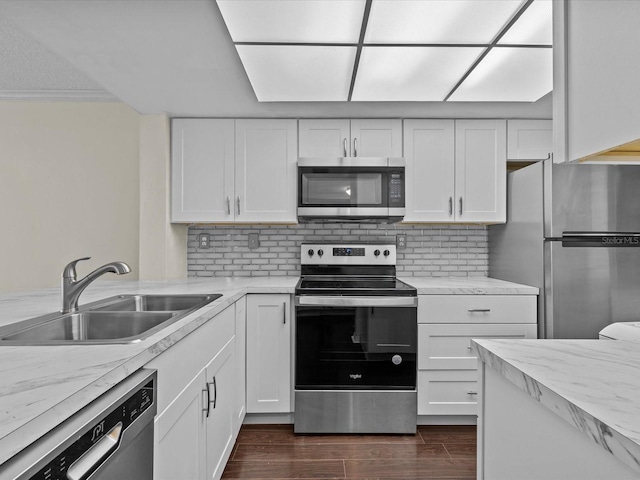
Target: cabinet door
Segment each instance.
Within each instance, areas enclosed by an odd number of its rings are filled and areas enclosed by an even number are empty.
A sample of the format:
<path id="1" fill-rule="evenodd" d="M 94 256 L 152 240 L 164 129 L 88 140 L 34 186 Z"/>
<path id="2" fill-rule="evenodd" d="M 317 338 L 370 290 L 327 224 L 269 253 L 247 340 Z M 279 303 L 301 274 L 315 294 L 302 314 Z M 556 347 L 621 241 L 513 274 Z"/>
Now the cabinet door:
<path id="1" fill-rule="evenodd" d="M 297 201 L 296 193 L 297 129 L 295 120 L 259 120 L 236 120 L 236 129 L 235 198 L 234 205 L 236 222 L 278 222 L 297 223 L 296 211 Z"/>
<path id="2" fill-rule="evenodd" d="M 510 160 L 543 160 L 549 158 L 553 149 L 552 126 L 552 120 L 507 120 L 507 158 Z"/>
<path id="3" fill-rule="evenodd" d="M 235 422 L 234 428 L 236 437 L 241 427 L 246 413 L 246 296 L 235 303 L 236 309 L 235 325 L 236 359 L 236 373 L 235 384 L 236 386 L 235 395 L 234 418 Z"/>
<path id="4" fill-rule="evenodd" d="M 310 119 L 308 120 L 299 120 L 299 157 L 323 157 L 327 158 L 346 157 L 351 155 L 350 150 L 351 146 L 350 137 L 350 122 L 346 119 Z"/>
<path id="5" fill-rule="evenodd" d="M 172 123 L 171 186 L 171 222 L 206 222 L 228 221 L 233 219 L 233 211 L 230 207 L 234 197 L 234 121 L 226 119 L 174 119 Z"/>
<path id="6" fill-rule="evenodd" d="M 404 120 L 404 149 L 406 164 L 406 213 L 404 221 L 409 222 L 454 222 L 454 179 L 455 171 L 454 120 Z"/>
<path id="7" fill-rule="evenodd" d="M 203 368 L 163 412 L 156 416 L 154 427 L 154 473 L 153 478 L 157 480 L 194 479 L 204 478 L 206 467 L 205 430 L 203 406 L 205 379 L 205 372 Z"/>
<path id="8" fill-rule="evenodd" d="M 291 305 L 289 295 L 255 295 L 247 295 L 247 413 L 286 413 L 291 412 Z"/>
<path id="9" fill-rule="evenodd" d="M 529 324 L 418 324 L 418 343 L 419 347 L 418 366 L 419 370 L 432 369 L 444 370 L 449 369 L 461 369 L 477 370 L 477 358 L 471 348 L 471 339 L 489 339 L 496 338 L 519 339 L 535 339 L 537 335 L 537 323 Z"/>
<path id="10" fill-rule="evenodd" d="M 351 122 L 351 156 L 356 157 L 402 157 L 402 122 L 398 119 L 353 119 Z"/>
<path id="11" fill-rule="evenodd" d="M 220 479 L 231 453 L 234 444 L 235 434 L 234 430 L 235 416 L 234 408 L 235 390 L 234 378 L 236 374 L 235 365 L 235 338 L 228 342 L 225 346 L 211 361 L 206 368 L 206 387 L 207 391 L 205 402 L 209 404 L 204 406 L 206 423 L 206 478 L 216 480 Z M 190 478 L 188 477 L 174 477 L 178 478 Z"/>
<path id="12" fill-rule="evenodd" d="M 506 120 L 456 120 L 456 139 L 455 143 L 456 161 L 455 191 L 456 195 L 454 207 L 457 221 L 465 222 L 505 223 L 506 219 Z"/>

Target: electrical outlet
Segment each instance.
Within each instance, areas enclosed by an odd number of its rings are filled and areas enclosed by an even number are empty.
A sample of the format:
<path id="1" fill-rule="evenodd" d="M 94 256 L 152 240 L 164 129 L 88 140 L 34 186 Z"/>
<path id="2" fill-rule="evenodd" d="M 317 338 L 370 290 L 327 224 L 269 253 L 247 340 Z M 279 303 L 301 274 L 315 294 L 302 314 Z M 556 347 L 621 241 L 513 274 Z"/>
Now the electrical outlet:
<path id="1" fill-rule="evenodd" d="M 210 248 L 210 238 L 209 234 L 199 234 L 198 239 L 198 244 L 200 249 L 206 249 Z"/>
<path id="2" fill-rule="evenodd" d="M 398 234 L 396 237 L 396 245 L 397 249 L 405 249 L 406 247 L 406 234 Z"/>
<path id="3" fill-rule="evenodd" d="M 254 249 L 259 248 L 260 244 L 259 238 L 259 234 L 257 233 L 250 233 L 249 236 L 248 245 L 249 243 L 249 249 Z"/>

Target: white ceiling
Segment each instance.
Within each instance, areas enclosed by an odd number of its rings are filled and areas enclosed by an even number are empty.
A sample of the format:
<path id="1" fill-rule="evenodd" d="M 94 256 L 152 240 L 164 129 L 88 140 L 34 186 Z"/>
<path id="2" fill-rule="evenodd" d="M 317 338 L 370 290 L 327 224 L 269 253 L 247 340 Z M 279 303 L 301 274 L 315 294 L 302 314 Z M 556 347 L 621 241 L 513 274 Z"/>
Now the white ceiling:
<path id="1" fill-rule="evenodd" d="M 50 97 L 55 98 L 117 98 L 142 113 L 167 113 L 172 116 L 315 117 L 497 117 L 551 118 L 551 94 L 536 102 L 458 102 L 447 104 L 438 101 L 344 102 L 286 102 L 262 103 L 258 102 L 214 0 L 0 0 L 0 42 L 12 47 L 0 55 L 0 61 L 11 68 L 0 68 L 0 98 Z"/>

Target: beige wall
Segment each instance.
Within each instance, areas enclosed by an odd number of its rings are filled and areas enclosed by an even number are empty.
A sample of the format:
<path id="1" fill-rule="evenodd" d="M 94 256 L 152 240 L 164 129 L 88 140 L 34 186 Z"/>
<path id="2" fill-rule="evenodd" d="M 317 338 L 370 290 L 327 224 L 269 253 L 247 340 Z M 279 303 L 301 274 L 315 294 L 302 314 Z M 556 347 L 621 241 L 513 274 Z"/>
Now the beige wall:
<path id="1" fill-rule="evenodd" d="M 140 120 L 140 252 L 139 272 L 141 280 L 158 280 L 187 277 L 187 225 L 170 223 L 170 123 L 167 115 L 141 115 Z"/>
<path id="2" fill-rule="evenodd" d="M 119 259 L 129 263 L 134 271 L 123 278 L 138 278 L 140 225 L 139 114 L 126 105 L 118 103 L 17 102 L 3 101 L 0 107 L 0 292 L 21 291 L 59 285 L 60 275 L 65 264 L 76 258 L 90 255 L 92 259 L 79 265 L 78 274 L 82 276 L 103 263 Z"/>

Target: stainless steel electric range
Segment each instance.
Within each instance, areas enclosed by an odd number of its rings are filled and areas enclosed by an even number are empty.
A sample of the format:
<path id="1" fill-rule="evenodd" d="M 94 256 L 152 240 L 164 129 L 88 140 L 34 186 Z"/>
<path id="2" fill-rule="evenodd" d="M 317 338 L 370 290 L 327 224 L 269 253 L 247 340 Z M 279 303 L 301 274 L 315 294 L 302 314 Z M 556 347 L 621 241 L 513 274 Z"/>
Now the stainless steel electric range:
<path id="1" fill-rule="evenodd" d="M 417 290 L 396 278 L 396 245 L 382 244 L 303 244 L 301 254 L 301 278 L 295 290 L 296 337 L 295 344 L 295 407 L 294 428 L 296 433 L 415 433 L 417 412 L 416 376 L 417 346 Z"/>

